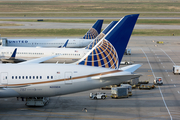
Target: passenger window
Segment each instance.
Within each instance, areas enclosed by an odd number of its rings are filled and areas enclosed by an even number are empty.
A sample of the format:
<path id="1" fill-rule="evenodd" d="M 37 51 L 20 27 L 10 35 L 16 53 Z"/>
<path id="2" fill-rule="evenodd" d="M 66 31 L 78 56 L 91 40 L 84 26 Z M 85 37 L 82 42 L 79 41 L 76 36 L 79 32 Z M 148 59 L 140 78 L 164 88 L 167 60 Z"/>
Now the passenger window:
<path id="1" fill-rule="evenodd" d="M 31 76 L 29 76 L 29 79 L 31 79 Z"/>
<path id="2" fill-rule="evenodd" d="M 21 79 L 21 76 L 19 76 L 19 79 Z"/>
<path id="3" fill-rule="evenodd" d="M 24 79 L 24 76 L 22 76 L 22 79 Z"/>
<path id="4" fill-rule="evenodd" d="M 17 79 L 17 76 L 14 78 Z"/>
<path id="5" fill-rule="evenodd" d="M 28 76 L 26 76 L 26 79 L 28 79 Z"/>
<path id="6" fill-rule="evenodd" d="M 35 76 L 33 76 L 33 79 L 35 79 Z"/>
<path id="7" fill-rule="evenodd" d="M 12 79 L 14 79 L 14 76 L 12 76 Z"/>
<path id="8" fill-rule="evenodd" d="M 42 76 L 40 76 L 40 79 L 42 79 Z"/>
<path id="9" fill-rule="evenodd" d="M 47 76 L 47 79 L 49 79 L 49 76 Z"/>
<path id="10" fill-rule="evenodd" d="M 51 79 L 53 79 L 53 76 L 51 76 Z"/>
<path id="11" fill-rule="evenodd" d="M 38 79 L 38 76 L 36 76 L 36 79 Z"/>

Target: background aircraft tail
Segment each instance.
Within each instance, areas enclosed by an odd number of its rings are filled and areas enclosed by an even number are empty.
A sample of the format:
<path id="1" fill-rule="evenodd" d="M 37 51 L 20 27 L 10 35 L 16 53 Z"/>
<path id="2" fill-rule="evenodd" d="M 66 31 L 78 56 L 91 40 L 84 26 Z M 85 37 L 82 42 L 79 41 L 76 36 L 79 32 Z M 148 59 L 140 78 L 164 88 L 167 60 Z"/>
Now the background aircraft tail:
<path id="1" fill-rule="evenodd" d="M 16 55 L 17 48 L 16 47 L 13 53 L 9 59 L 15 59 Z"/>
<path id="2" fill-rule="evenodd" d="M 98 36 L 101 31 L 102 25 L 103 24 L 103 20 L 97 20 L 96 23 L 91 27 L 93 28 L 90 28 L 88 32 L 84 35 L 83 39 L 94 39 Z"/>
<path id="3" fill-rule="evenodd" d="M 94 39 L 95 40 L 91 42 L 85 49 L 91 49 L 104 37 L 111 29 L 118 21 L 112 21 L 99 35 Z"/>
<path id="4" fill-rule="evenodd" d="M 57 47 L 59 48 L 66 48 L 66 47 L 68 43 L 69 39 L 63 44 L 65 45 L 62 46 Z"/>
<path id="5" fill-rule="evenodd" d="M 80 65 L 94 66 L 98 67 L 102 67 L 114 69 L 118 69 L 122 58 L 129 40 L 133 30 L 136 22 L 138 18 L 139 14 L 135 14 L 131 15 L 128 15 L 122 18 L 107 34 L 107 35 L 102 38 L 98 43 L 81 59 L 77 62 L 76 63 Z"/>

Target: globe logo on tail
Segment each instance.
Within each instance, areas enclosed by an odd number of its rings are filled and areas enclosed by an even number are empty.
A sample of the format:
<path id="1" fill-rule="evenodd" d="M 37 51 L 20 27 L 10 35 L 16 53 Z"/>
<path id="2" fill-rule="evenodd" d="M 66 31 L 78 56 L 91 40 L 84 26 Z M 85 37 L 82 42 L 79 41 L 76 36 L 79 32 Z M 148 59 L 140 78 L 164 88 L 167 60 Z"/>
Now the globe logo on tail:
<path id="1" fill-rule="evenodd" d="M 114 69 L 118 69 L 118 56 L 116 51 L 112 44 L 108 41 L 104 39 L 103 39 L 92 51 L 86 58 L 79 63 L 78 64 L 90 66 L 102 67 Z"/>
<path id="2" fill-rule="evenodd" d="M 95 37 L 99 34 L 98 33 L 94 28 L 90 28 L 88 32 L 87 32 L 83 38 L 84 39 L 92 39 L 97 38 Z"/>

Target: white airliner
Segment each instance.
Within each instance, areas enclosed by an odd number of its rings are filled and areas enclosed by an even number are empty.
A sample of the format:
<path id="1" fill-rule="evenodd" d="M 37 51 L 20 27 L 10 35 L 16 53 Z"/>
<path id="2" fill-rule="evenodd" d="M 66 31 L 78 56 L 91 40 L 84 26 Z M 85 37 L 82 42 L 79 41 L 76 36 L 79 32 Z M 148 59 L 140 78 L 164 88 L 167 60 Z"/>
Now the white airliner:
<path id="1" fill-rule="evenodd" d="M 98 42 L 117 22 L 118 21 L 113 21 L 98 35 L 94 41 L 89 44 L 85 49 L 81 48 L 45 48 L 37 47 L 39 48 L 33 47 L 0 47 L 0 57 L 2 62 L 5 63 L 9 62 L 14 63 L 20 62 L 24 61 L 41 57 L 57 55 L 61 54 L 61 55 L 44 62 L 48 62 L 53 63 L 53 62 L 66 63 L 71 63 L 76 61 L 83 57 L 94 45 L 98 43 Z M 16 55 L 16 59 L 9 59 L 9 58 L 12 54 L 12 53 L 16 48 L 17 50 L 17 52 L 13 54 Z M 15 56 L 12 57 L 15 58 Z M 65 45 L 67 45 L 66 43 Z"/>
<path id="2" fill-rule="evenodd" d="M 103 22 L 103 20 L 97 20 L 96 22 L 82 38 L 72 38 L 56 39 L 25 39 L 8 39 L 4 38 L 1 40 L 0 41 L 0 45 L 3 46 L 9 46 L 26 47 L 53 47 L 57 48 L 62 46 L 68 39 L 69 41 L 66 47 L 69 48 L 80 48 L 85 47 L 97 37 L 101 31 L 102 26 Z"/>
<path id="3" fill-rule="evenodd" d="M 142 65 L 136 64 L 121 68 L 119 68 L 120 63 L 125 50 L 129 40 L 135 24 L 139 15 L 138 13 L 133 15 L 128 15 L 121 19 L 101 40 L 81 59 L 77 62 L 73 64 L 48 64 L 46 63 L 42 64 L 38 64 L 38 63 L 51 58 L 55 56 L 46 57 L 19 63 L 17 64 L 0 64 L 0 98 L 7 97 L 46 97 L 69 94 L 72 93 L 83 91 L 100 87 L 113 84 L 117 84 L 124 81 L 140 76 L 139 74 L 135 74 L 134 71 Z"/>

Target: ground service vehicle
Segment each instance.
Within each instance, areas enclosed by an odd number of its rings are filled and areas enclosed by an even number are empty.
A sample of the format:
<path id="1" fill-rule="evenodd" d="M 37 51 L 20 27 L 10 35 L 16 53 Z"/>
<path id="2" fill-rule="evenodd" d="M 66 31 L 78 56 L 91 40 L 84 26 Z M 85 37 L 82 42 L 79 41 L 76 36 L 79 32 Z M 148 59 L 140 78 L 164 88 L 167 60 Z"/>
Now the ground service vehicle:
<path id="1" fill-rule="evenodd" d="M 128 89 L 125 87 L 113 87 L 115 88 L 111 88 L 111 95 L 112 93 L 111 98 L 125 98 L 123 97 L 128 98 Z"/>
<path id="2" fill-rule="evenodd" d="M 124 65 L 131 65 L 132 63 L 133 62 L 125 61 L 121 61 L 121 63 L 119 64 Z"/>
<path id="3" fill-rule="evenodd" d="M 29 106 L 44 106 L 49 103 L 49 97 L 27 97 L 26 100 L 26 105 Z"/>
<path id="4" fill-rule="evenodd" d="M 139 81 L 139 77 L 135 78 L 134 78 L 130 80 L 127 81 L 130 82 L 130 85 L 138 85 Z"/>
<path id="5" fill-rule="evenodd" d="M 173 71 L 174 75 L 177 74 L 179 74 L 180 76 L 180 66 L 173 66 Z"/>
<path id="6" fill-rule="evenodd" d="M 94 94 L 92 93 L 90 93 L 90 98 L 95 99 L 106 99 L 106 97 L 107 97 L 105 93 L 98 92 Z"/>
<path id="7" fill-rule="evenodd" d="M 124 54 L 127 55 L 131 55 L 131 49 L 127 49 L 127 47 Z"/>
<path id="8" fill-rule="evenodd" d="M 121 84 L 121 87 L 127 88 L 128 92 L 128 95 L 131 96 L 132 96 L 132 86 L 128 84 Z"/>
<path id="9" fill-rule="evenodd" d="M 142 89 L 145 89 L 150 90 L 155 88 L 155 85 L 151 83 L 147 84 L 141 84 L 139 87 L 140 91 Z"/>
<path id="10" fill-rule="evenodd" d="M 157 41 L 157 44 L 163 44 L 165 42 L 161 41 Z"/>
<path id="11" fill-rule="evenodd" d="M 163 83 L 163 78 L 161 77 L 156 77 L 154 81 L 154 84 L 158 85 L 162 85 Z"/>

